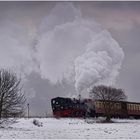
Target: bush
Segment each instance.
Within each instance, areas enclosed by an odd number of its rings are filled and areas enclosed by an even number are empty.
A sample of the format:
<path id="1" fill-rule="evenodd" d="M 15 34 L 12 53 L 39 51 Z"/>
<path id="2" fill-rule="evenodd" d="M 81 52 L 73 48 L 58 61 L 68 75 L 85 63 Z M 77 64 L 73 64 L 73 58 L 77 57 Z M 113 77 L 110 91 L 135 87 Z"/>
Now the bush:
<path id="1" fill-rule="evenodd" d="M 34 125 L 40 127 L 44 126 L 43 125 L 42 122 L 39 121 L 35 119 L 34 118 L 33 123 Z"/>

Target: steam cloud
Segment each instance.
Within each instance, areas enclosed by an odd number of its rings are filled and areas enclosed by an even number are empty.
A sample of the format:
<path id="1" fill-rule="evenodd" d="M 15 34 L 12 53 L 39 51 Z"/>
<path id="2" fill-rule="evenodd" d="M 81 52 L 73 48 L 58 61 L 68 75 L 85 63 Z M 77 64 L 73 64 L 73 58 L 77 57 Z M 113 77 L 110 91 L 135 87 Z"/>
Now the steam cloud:
<path id="1" fill-rule="evenodd" d="M 103 29 L 100 25 L 93 21 L 87 21 L 82 18 L 80 11 L 73 7 L 73 5 L 66 3 L 56 6 L 52 11 L 49 16 L 44 19 L 40 28 L 40 36 L 38 46 L 38 60 L 40 63 L 40 70 L 43 78 L 48 78 L 53 83 L 60 81 L 64 78 L 70 79 L 74 81 L 77 92 L 81 93 L 85 89 L 87 89 L 96 84 L 113 84 L 118 76 L 121 65 L 124 55 L 123 50 L 119 46 L 117 42 L 112 38 L 108 31 Z"/>
<path id="2" fill-rule="evenodd" d="M 83 90 L 92 87 L 90 86 L 101 84 L 110 85 L 114 84 L 117 76 L 118 76 L 120 67 L 121 67 L 121 63 L 124 56 L 122 49 L 120 48 L 118 44 L 111 36 L 106 30 L 103 30 L 94 37 L 88 45 L 87 43 L 87 48 L 84 54 L 75 59 L 75 70 L 76 74 L 75 79 L 75 86 L 77 90 L 77 91 L 81 92 Z"/>
<path id="3" fill-rule="evenodd" d="M 0 68 L 12 68 L 20 73 L 29 74 L 34 71 L 38 71 L 42 77 L 48 79 L 53 83 L 61 82 L 64 78 L 74 83 L 76 89 L 79 93 L 93 85 L 102 83 L 105 84 L 110 84 L 114 83 L 117 76 L 118 76 L 121 65 L 124 55 L 123 50 L 119 46 L 117 42 L 112 38 L 108 31 L 103 29 L 99 24 L 93 21 L 88 21 L 82 18 L 81 12 L 70 3 L 62 3 L 55 6 L 50 13 L 42 22 L 38 30 L 37 44 L 35 49 L 32 47 L 33 39 L 29 36 L 27 31 L 18 25 L 8 22 L 0 25 L 0 64 Z"/>

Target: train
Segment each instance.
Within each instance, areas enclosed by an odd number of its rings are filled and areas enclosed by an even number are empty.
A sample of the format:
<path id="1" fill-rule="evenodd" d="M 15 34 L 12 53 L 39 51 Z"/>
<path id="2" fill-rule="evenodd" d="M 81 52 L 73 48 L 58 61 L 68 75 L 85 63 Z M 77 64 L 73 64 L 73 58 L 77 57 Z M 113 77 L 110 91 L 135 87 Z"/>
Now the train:
<path id="1" fill-rule="evenodd" d="M 52 99 L 51 100 L 51 104 L 52 108 L 53 116 L 57 118 L 62 117 L 83 117 L 81 118 L 90 117 L 97 117 L 104 116 L 105 114 L 105 112 L 103 104 L 103 100 L 85 99 L 87 98 L 83 99 L 67 98 L 61 97 L 57 97 Z M 140 119 L 140 103 L 123 101 L 115 101 L 113 104 L 113 108 L 111 113 L 111 117 L 118 118 L 133 118 Z"/>

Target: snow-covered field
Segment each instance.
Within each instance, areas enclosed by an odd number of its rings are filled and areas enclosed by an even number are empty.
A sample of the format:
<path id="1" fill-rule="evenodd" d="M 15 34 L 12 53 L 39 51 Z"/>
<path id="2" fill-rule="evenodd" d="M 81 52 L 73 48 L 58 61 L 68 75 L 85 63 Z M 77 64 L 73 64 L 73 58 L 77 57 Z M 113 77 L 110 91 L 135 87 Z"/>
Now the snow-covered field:
<path id="1" fill-rule="evenodd" d="M 85 139 L 89 138 L 94 139 L 99 139 L 97 138 L 103 139 L 107 138 L 114 139 L 118 138 L 119 139 L 123 138 L 128 139 L 140 139 L 140 120 L 115 120 L 114 119 L 115 123 L 95 123 L 94 124 L 92 120 L 88 120 L 86 121 L 83 119 L 64 119 L 44 118 L 40 119 L 36 118 L 39 122 L 42 122 L 42 126 L 39 127 L 33 124 L 33 119 L 17 119 L 16 123 L 13 124 L 4 128 L 0 128 L 0 138 L 9 138 L 7 139 L 15 138 L 20 139 L 20 138 L 24 139 L 29 138 L 27 139 L 37 138 L 35 139 L 41 138 L 50 139 L 54 138 L 55 139 L 73 139 L 71 138 L 78 139 Z"/>

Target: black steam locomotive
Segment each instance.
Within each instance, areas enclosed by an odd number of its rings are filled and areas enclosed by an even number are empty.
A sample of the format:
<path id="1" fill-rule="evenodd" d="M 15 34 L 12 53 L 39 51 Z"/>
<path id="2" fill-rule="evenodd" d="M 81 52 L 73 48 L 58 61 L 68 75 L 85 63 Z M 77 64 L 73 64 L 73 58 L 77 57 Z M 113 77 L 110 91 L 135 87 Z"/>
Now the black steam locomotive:
<path id="1" fill-rule="evenodd" d="M 104 116 L 105 113 L 103 105 L 103 101 L 102 100 L 84 99 L 73 99 L 69 98 L 57 97 L 58 98 L 53 98 L 51 101 L 52 109 L 54 117 L 93 117 Z M 113 105 L 113 110 L 111 116 L 114 117 L 127 118 L 129 117 L 140 118 L 140 103 L 130 102 L 118 101 L 120 102 L 115 102 Z"/>

